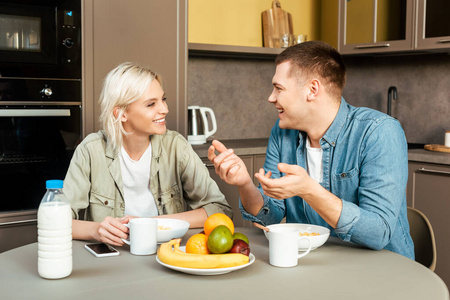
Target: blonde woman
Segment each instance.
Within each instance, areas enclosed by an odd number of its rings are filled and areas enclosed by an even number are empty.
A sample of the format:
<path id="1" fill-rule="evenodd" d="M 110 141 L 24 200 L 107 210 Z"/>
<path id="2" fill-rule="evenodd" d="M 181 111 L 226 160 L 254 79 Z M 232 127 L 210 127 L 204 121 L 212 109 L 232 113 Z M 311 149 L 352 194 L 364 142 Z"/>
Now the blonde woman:
<path id="1" fill-rule="evenodd" d="M 166 128 L 165 118 L 168 112 L 168 108 L 160 77 L 149 69 L 132 63 L 123 63 L 111 71 L 106 77 L 100 98 L 101 110 L 100 122 L 102 130 L 87 136 L 76 149 L 65 178 L 64 191 L 71 203 L 73 219 L 73 239 L 96 240 L 118 246 L 123 244 L 122 238 L 127 238 L 128 229 L 124 224 L 132 217 L 169 217 L 188 221 L 192 228 L 201 227 L 209 215 L 219 212 L 232 216 L 231 209 L 217 185 L 210 177 L 207 169 L 192 148 L 180 134 Z"/>

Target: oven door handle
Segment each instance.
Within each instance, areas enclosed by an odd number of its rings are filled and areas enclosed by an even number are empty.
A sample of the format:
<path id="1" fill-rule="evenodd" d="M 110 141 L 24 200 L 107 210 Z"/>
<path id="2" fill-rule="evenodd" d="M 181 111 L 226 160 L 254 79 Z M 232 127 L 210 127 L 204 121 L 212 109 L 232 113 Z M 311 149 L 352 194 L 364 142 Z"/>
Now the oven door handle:
<path id="1" fill-rule="evenodd" d="M 51 116 L 49 117 L 60 116 L 71 116 L 71 114 L 70 109 L 0 109 L 0 117 L 44 117 Z"/>

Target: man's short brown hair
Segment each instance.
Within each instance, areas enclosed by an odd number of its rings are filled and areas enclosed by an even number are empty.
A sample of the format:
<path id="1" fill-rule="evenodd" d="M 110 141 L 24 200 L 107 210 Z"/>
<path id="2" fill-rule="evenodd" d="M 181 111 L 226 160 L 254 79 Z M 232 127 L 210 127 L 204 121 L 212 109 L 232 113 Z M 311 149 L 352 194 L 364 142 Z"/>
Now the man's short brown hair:
<path id="1" fill-rule="evenodd" d="M 334 99 L 340 99 L 345 84 L 346 76 L 346 69 L 340 53 L 325 42 L 317 41 L 308 41 L 289 47 L 277 56 L 275 62 L 277 65 L 287 61 L 291 63 L 290 76 L 296 76 L 299 81 L 309 80 L 318 75 L 323 82 L 326 90 Z"/>

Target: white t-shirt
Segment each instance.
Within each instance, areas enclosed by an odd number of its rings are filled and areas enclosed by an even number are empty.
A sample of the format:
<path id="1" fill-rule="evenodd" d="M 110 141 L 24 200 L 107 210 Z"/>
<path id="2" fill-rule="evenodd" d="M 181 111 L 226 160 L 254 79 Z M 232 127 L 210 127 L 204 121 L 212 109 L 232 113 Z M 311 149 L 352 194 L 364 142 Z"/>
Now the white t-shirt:
<path id="1" fill-rule="evenodd" d="M 322 148 L 312 148 L 310 144 L 309 138 L 307 136 L 306 140 L 307 158 L 308 173 L 310 177 L 317 181 L 317 182 L 322 183 L 323 179 L 323 169 L 322 156 L 323 152 Z"/>
<path id="2" fill-rule="evenodd" d="M 121 168 L 125 206 L 125 214 L 128 215 L 140 217 L 153 217 L 158 215 L 158 211 L 152 194 L 150 188 L 150 179 L 151 157 L 152 155 L 151 142 L 149 146 L 142 156 L 138 161 L 131 159 L 125 149 L 122 146 L 119 156 Z"/>

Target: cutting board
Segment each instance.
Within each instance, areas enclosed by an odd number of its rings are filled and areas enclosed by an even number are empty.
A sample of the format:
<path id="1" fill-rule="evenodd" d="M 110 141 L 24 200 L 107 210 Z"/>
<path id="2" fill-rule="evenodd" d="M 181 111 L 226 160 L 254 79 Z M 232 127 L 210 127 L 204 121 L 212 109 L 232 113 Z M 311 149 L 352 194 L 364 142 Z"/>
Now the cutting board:
<path id="1" fill-rule="evenodd" d="M 285 34 L 293 34 L 292 18 L 291 14 L 281 9 L 281 3 L 277 0 L 272 1 L 272 8 L 262 12 L 263 39 L 263 43 L 264 47 L 277 48 L 281 48 L 281 37 Z"/>
<path id="2" fill-rule="evenodd" d="M 445 152 L 450 153 L 450 147 L 448 147 L 443 145 L 435 144 L 428 144 L 424 146 L 424 149 L 432 151 L 443 152 Z"/>

